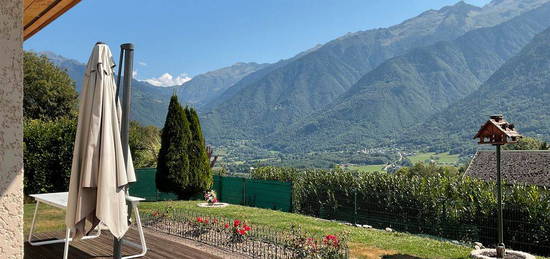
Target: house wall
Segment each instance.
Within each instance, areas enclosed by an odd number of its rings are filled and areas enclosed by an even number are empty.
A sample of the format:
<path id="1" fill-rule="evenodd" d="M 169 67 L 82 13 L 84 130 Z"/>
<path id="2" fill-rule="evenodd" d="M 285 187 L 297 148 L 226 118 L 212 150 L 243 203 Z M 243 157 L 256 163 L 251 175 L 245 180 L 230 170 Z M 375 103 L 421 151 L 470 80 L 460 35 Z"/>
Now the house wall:
<path id="1" fill-rule="evenodd" d="M 23 109 L 23 85 L 22 62 L 22 26 L 23 0 L 0 0 L 0 132 L 0 259 L 18 259 L 23 258 L 23 148 L 23 133 L 22 129 Z"/>

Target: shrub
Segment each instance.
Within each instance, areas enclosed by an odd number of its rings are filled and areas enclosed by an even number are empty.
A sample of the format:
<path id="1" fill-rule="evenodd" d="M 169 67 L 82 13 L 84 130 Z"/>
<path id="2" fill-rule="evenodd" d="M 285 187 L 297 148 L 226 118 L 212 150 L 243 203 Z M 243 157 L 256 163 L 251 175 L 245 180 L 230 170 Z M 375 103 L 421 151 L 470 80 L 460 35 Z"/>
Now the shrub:
<path id="1" fill-rule="evenodd" d="M 160 133 L 159 129 L 154 126 L 142 126 L 139 122 L 135 121 L 130 121 L 129 138 L 129 144 L 133 162 L 135 168 L 139 168 L 156 167 L 158 152 L 160 148 Z"/>
<path id="2" fill-rule="evenodd" d="M 77 124 L 75 119 L 62 118 L 54 121 L 26 120 L 24 126 L 24 162 L 25 166 L 24 181 L 24 190 L 25 194 L 67 191 L 71 172 L 72 157 Z"/>

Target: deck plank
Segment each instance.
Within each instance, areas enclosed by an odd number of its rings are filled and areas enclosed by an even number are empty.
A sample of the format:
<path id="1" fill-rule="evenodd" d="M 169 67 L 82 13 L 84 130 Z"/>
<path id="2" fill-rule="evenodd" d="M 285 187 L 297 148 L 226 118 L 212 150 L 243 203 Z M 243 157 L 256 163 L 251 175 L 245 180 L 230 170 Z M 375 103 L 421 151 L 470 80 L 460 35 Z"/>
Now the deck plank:
<path id="1" fill-rule="evenodd" d="M 188 259 L 219 259 L 222 257 L 205 252 L 178 242 L 144 232 L 148 248 L 147 254 L 140 258 L 155 259 L 175 258 Z M 108 231 L 104 231 L 100 237 L 92 239 L 70 242 L 69 259 L 95 259 L 112 258 L 112 253 L 113 237 Z M 27 242 L 25 245 L 25 259 L 55 259 L 62 258 L 63 252 L 63 243 L 38 246 L 32 246 Z M 40 233 L 35 235 L 34 239 L 63 239 L 64 232 L 53 232 L 51 233 Z M 138 232 L 134 229 L 130 229 L 124 238 L 135 243 L 139 243 L 139 237 Z M 122 256 L 140 253 L 138 249 L 128 246 L 123 246 Z"/>

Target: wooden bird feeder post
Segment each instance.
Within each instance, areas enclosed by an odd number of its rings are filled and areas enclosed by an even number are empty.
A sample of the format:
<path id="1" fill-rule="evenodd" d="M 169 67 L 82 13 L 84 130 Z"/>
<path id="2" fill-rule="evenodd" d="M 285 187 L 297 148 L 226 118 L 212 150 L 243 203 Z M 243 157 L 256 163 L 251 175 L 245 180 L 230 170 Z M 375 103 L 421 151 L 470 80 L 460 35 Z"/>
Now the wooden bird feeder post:
<path id="1" fill-rule="evenodd" d="M 480 129 L 473 139 L 479 138 L 478 144 L 490 144 L 496 146 L 497 191 L 498 205 L 498 224 L 497 228 L 498 234 L 497 257 L 502 258 L 506 255 L 503 237 L 503 224 L 502 201 L 502 195 L 501 172 L 500 166 L 501 162 L 501 146 L 510 143 L 515 143 L 522 137 L 515 129 L 514 124 L 511 124 L 504 120 L 503 115 L 492 115 L 490 118 Z"/>

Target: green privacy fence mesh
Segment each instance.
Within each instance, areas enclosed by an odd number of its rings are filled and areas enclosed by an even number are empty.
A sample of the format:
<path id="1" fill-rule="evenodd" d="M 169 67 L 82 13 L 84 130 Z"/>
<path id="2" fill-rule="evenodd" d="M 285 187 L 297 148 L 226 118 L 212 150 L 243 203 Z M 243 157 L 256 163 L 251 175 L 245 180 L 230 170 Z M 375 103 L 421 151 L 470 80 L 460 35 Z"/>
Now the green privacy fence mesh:
<path id="1" fill-rule="evenodd" d="M 217 192 L 219 201 L 230 203 L 262 208 L 266 208 L 288 212 L 292 211 L 292 184 L 289 182 L 282 182 L 267 180 L 259 180 L 237 177 L 230 177 L 214 176 L 214 182 L 213 189 Z"/>
<path id="2" fill-rule="evenodd" d="M 214 176 L 214 182 L 212 189 L 216 191 L 219 201 L 234 204 L 279 210 L 287 212 L 292 211 L 292 184 L 289 182 L 283 182 L 268 180 L 258 180 L 240 177 L 218 176 Z M 136 170 L 137 182 L 130 185 L 130 195 L 144 198 L 150 201 L 173 200 L 177 200 L 177 196 L 171 193 L 167 193 L 159 192 L 156 187 L 155 180 L 156 168 L 144 168 Z"/>
<path id="3" fill-rule="evenodd" d="M 131 184 L 129 191 L 130 195 L 133 196 L 145 198 L 148 201 L 177 200 L 177 196 L 174 194 L 161 192 L 157 190 L 155 180 L 156 168 L 142 168 L 135 171 L 137 180 L 135 183 Z"/>

